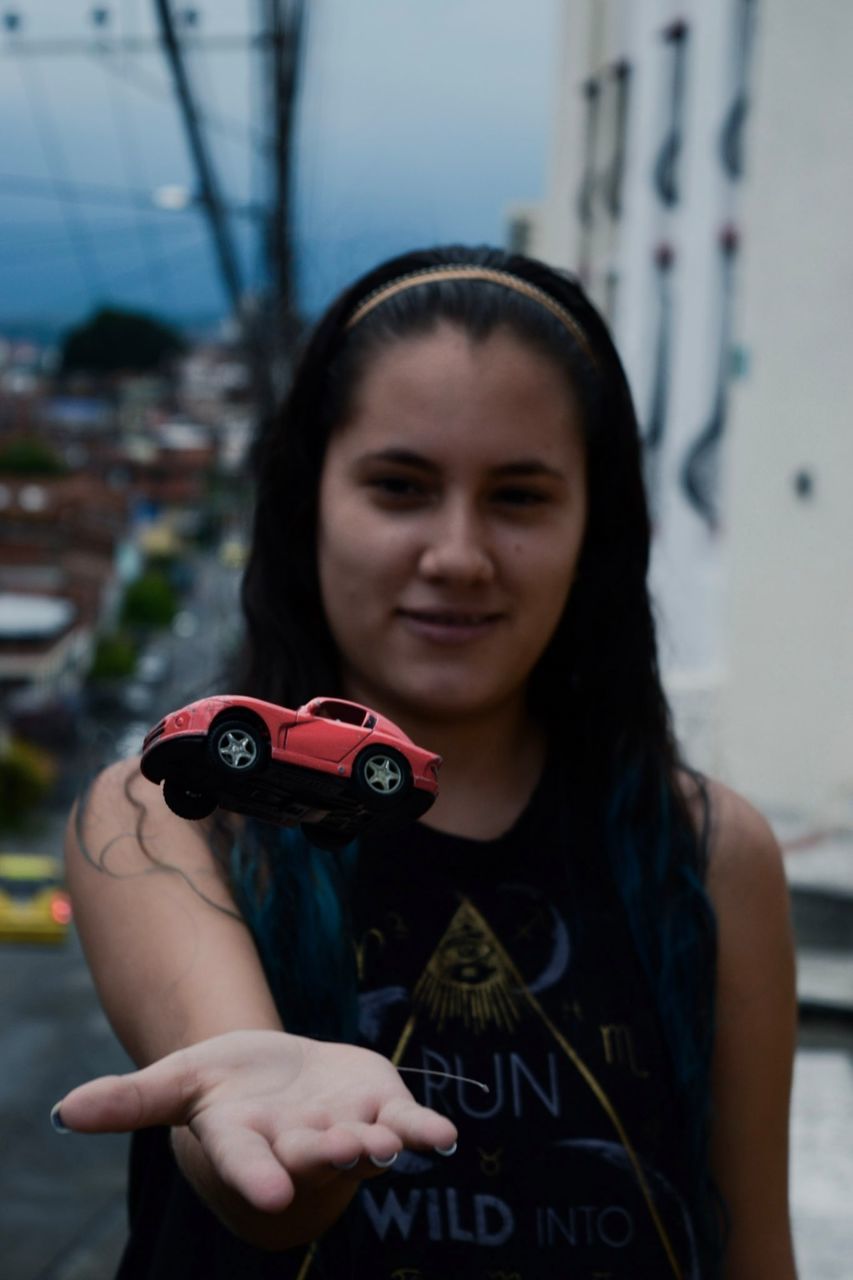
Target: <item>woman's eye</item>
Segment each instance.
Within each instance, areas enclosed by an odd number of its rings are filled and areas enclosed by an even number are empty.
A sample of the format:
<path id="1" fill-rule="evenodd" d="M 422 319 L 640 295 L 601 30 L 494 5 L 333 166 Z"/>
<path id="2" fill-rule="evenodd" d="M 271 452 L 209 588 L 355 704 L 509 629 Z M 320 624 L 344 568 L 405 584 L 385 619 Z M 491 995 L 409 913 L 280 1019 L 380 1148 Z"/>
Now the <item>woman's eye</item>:
<path id="1" fill-rule="evenodd" d="M 408 477 L 395 475 L 373 477 L 368 481 L 369 487 L 381 497 L 396 500 L 419 498 L 424 492 L 424 486 L 417 481 Z"/>
<path id="2" fill-rule="evenodd" d="M 547 502 L 547 495 L 540 490 L 529 489 L 518 487 L 509 487 L 496 491 L 495 498 L 499 504 L 516 507 L 531 507 L 541 505 Z"/>

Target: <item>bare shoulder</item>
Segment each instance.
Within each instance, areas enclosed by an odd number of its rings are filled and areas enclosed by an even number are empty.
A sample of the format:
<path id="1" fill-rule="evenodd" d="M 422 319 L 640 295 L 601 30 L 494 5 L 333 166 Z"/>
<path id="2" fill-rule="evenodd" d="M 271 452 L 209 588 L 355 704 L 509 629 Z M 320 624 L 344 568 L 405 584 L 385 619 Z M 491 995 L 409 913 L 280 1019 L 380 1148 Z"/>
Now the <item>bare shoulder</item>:
<path id="1" fill-rule="evenodd" d="M 778 842 L 766 817 L 741 795 L 719 781 L 707 781 L 710 824 L 708 889 L 717 907 L 735 908 L 746 899 L 753 900 L 756 894 L 770 894 L 787 902 L 787 890 L 782 853 Z"/>
<path id="2" fill-rule="evenodd" d="M 708 888 L 713 900 L 719 905 L 749 886 L 758 887 L 784 883 L 784 866 L 780 846 L 766 817 L 740 794 L 721 782 L 706 778 L 699 779 L 685 772 L 680 777 L 683 798 L 697 830 L 708 829 Z"/>
<path id="3" fill-rule="evenodd" d="M 787 885 L 781 849 L 766 818 L 742 796 L 717 781 L 705 783 L 710 829 L 707 885 L 717 919 L 715 1034 L 712 1080 L 714 1103 L 712 1158 L 717 1181 L 727 1205 L 731 1222 L 725 1275 L 735 1280 L 795 1280 L 787 1195 L 787 1135 L 797 1013 L 794 946 Z"/>
<path id="4" fill-rule="evenodd" d="M 723 1019 L 734 1008 L 765 1000 L 769 987 L 775 987 L 775 999 L 790 1007 L 793 1000 L 794 976 L 794 949 L 789 890 L 780 846 L 767 819 L 745 798 L 721 782 L 705 779 L 701 783 L 685 775 L 683 783 L 685 799 L 698 827 L 706 821 L 708 829 L 707 887 L 717 920 L 717 976 L 718 1012 Z"/>
<path id="5" fill-rule="evenodd" d="M 708 890 L 717 918 L 718 944 L 718 1013 L 722 1023 L 738 1009 L 764 1007 L 769 1011 L 775 1007 L 780 1027 L 789 1024 L 794 1006 L 794 950 L 789 893 L 782 852 L 768 820 L 742 796 L 720 782 L 707 783 L 710 820 Z"/>

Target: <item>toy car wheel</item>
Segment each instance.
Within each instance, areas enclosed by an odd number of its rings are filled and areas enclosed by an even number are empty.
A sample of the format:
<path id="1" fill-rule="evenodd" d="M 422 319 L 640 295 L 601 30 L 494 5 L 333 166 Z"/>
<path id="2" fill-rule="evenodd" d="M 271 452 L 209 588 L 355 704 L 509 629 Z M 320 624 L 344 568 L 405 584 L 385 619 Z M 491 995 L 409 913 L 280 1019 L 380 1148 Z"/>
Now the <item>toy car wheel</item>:
<path id="1" fill-rule="evenodd" d="M 190 790 L 174 780 L 167 779 L 163 785 L 163 794 L 166 805 L 179 817 L 191 820 L 198 820 L 208 817 L 217 807 L 217 799 L 211 792 L 200 790 Z"/>
<path id="2" fill-rule="evenodd" d="M 365 749 L 356 759 L 353 775 L 357 789 L 368 806 L 374 809 L 396 805 L 407 793 L 412 785 L 411 770 L 404 756 L 392 748 L 376 746 Z"/>
<path id="3" fill-rule="evenodd" d="M 210 734 L 208 742 L 210 753 L 217 766 L 231 773 L 250 774 L 266 764 L 268 752 L 268 744 L 260 729 L 247 721 L 229 720 L 215 725 Z"/>

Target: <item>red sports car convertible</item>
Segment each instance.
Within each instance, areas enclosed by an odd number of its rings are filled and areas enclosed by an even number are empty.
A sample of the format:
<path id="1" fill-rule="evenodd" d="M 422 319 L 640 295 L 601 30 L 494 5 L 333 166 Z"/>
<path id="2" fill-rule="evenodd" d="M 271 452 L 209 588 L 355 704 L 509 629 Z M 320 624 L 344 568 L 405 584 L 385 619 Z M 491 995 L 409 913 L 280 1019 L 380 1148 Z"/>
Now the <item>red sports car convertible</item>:
<path id="1" fill-rule="evenodd" d="M 300 824 L 312 844 L 338 849 L 371 824 L 396 824 L 419 817 L 435 800 L 440 757 L 415 745 L 395 724 L 369 708 L 337 698 L 317 697 L 295 711 L 250 697 L 223 695 L 201 699 L 167 715 L 144 738 L 140 770 L 151 782 L 162 783 L 165 802 L 177 815 L 191 820 L 207 817 L 218 807 L 288 825 Z"/>

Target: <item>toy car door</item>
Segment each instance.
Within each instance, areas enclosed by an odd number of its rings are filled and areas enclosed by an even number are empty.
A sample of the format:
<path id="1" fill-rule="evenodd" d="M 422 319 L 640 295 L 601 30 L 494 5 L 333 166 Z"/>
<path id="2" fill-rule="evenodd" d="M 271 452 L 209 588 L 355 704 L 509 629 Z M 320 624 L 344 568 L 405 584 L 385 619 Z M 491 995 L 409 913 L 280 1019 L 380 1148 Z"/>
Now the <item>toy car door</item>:
<path id="1" fill-rule="evenodd" d="M 375 717 L 367 709 L 348 702 L 330 699 L 312 701 L 310 712 L 301 710 L 296 723 L 287 729 L 285 746 L 288 754 L 295 753 L 303 757 L 336 762 L 341 760 L 352 752 L 369 737 L 376 722 Z"/>

